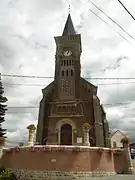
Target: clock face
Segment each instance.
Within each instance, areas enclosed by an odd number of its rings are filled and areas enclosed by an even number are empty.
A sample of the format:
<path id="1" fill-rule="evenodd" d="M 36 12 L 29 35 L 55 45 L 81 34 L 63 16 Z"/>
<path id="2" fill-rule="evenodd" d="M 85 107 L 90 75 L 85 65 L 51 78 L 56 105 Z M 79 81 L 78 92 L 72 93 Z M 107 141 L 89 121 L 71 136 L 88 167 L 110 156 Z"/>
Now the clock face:
<path id="1" fill-rule="evenodd" d="M 64 56 L 70 56 L 72 53 L 72 51 L 68 50 L 64 52 Z"/>

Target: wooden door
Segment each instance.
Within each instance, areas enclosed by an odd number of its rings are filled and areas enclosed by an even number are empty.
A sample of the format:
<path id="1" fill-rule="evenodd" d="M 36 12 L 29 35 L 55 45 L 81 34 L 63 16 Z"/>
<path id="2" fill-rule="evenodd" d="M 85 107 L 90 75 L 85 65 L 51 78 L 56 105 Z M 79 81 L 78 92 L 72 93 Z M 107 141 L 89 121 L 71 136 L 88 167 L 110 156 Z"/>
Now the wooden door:
<path id="1" fill-rule="evenodd" d="M 64 124 L 61 128 L 61 145 L 72 145 L 72 126 L 68 124 Z"/>

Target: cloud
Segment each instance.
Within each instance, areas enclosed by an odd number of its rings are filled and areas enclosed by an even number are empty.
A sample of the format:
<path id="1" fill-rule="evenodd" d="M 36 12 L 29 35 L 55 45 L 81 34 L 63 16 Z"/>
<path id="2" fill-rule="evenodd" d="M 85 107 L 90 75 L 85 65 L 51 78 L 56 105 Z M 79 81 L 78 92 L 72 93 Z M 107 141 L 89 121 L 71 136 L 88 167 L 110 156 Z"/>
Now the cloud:
<path id="1" fill-rule="evenodd" d="M 55 54 L 56 48 L 54 40 L 54 36 L 58 36 L 62 34 L 63 29 L 68 13 L 68 3 L 64 0 L 51 0 L 47 1 L 41 0 L 37 1 L 33 0 L 28 1 L 24 0 L 16 1 L 18 0 L 2 1 L 0 9 L 0 15 L 1 19 L 0 24 L 0 69 L 1 73 L 6 74 L 34 75 L 37 76 L 54 76 L 55 60 Z M 78 33 L 81 33 L 82 41 L 82 53 L 81 57 L 82 75 L 84 77 L 110 78 L 111 77 L 128 77 L 130 78 L 135 77 L 134 67 L 135 63 L 134 59 L 135 55 L 134 46 L 134 40 L 127 35 L 109 20 L 86 0 L 73 0 L 71 3 L 71 15 L 76 29 Z M 2 77 L 5 90 L 5 94 L 8 98 L 8 111 L 5 120 L 4 127 L 7 128 L 7 141 L 9 146 L 14 145 L 22 141 L 27 142 L 28 132 L 26 128 L 28 124 L 32 123 L 37 124 L 39 102 L 42 96 L 41 90 L 54 79 Z M 134 94 L 135 88 L 134 84 L 135 80 L 97 80 L 89 79 L 89 81 L 98 86 L 98 94 L 101 100 L 101 103 L 106 104 L 105 108 L 111 131 L 118 129 L 131 136 L 133 140 L 134 122 L 135 122 L 134 113 L 135 98 Z M 135 26 L 132 19 L 129 16 L 121 7 L 117 1 L 97 0 L 96 4 L 100 6 L 105 12 L 118 22 L 135 38 Z M 135 1 L 125 2 L 125 3 L 130 10 L 134 12 Z M 106 21 L 109 26 L 108 26 L 89 11 L 91 9 Z M 118 33 L 125 37 L 129 42 L 125 41 Z M 27 108 L 18 108 L 18 106 Z M 32 106 L 36 108 L 29 108 Z"/>
<path id="2" fill-rule="evenodd" d="M 124 133 L 129 136 L 130 136 L 132 142 L 134 142 L 135 138 L 134 137 L 134 129 L 135 117 L 134 119 L 135 114 L 132 108 L 133 106 L 129 105 L 128 106 L 114 107 L 108 108 L 106 109 L 107 113 L 107 117 L 109 120 L 109 125 L 112 132 L 113 132 L 119 129 Z"/>
<path id="3" fill-rule="evenodd" d="M 122 85 L 121 87 L 119 86 L 118 88 L 118 86 L 109 93 L 108 94 L 107 100 L 105 101 L 113 103 L 118 102 L 124 103 L 127 102 L 125 103 L 130 102 L 134 102 L 135 100 L 135 94 L 133 90 L 135 89 L 135 84 L 124 84 L 126 85 Z M 116 89 L 117 87 L 117 91 Z"/>

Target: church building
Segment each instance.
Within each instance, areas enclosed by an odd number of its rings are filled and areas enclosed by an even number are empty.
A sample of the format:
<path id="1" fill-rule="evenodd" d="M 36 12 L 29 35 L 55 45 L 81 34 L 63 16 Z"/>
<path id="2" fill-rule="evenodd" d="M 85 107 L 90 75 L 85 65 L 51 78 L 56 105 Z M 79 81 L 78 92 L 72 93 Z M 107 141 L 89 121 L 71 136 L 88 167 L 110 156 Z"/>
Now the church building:
<path id="1" fill-rule="evenodd" d="M 56 43 L 55 66 L 55 74 L 54 81 L 49 84 L 46 88 L 42 89 L 43 96 L 40 102 L 39 113 L 37 128 L 36 139 L 36 143 L 42 145 L 46 144 L 51 145 L 84 145 L 85 134 L 84 131 L 84 127 L 87 123 L 87 127 L 89 127 L 88 137 L 89 145 L 91 146 L 106 147 L 110 147 L 109 129 L 107 120 L 106 119 L 106 114 L 103 108 L 97 95 L 97 87 L 84 79 L 80 76 L 81 72 L 81 68 L 80 59 L 82 50 L 81 35 L 76 33 L 70 14 L 69 14 L 63 31 L 62 36 L 58 36 L 54 38 Z"/>

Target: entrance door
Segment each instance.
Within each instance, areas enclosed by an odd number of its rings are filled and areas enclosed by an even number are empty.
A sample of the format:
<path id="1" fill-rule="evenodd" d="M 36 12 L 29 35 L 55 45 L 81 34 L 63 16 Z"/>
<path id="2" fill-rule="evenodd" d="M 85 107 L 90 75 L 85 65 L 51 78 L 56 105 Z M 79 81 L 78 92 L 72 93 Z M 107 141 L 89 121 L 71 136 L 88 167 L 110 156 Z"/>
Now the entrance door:
<path id="1" fill-rule="evenodd" d="M 61 128 L 61 145 L 72 145 L 72 129 L 71 125 L 67 124 L 64 124 Z"/>

